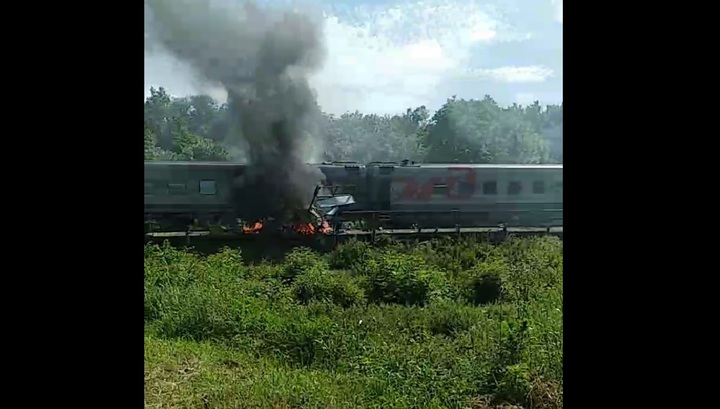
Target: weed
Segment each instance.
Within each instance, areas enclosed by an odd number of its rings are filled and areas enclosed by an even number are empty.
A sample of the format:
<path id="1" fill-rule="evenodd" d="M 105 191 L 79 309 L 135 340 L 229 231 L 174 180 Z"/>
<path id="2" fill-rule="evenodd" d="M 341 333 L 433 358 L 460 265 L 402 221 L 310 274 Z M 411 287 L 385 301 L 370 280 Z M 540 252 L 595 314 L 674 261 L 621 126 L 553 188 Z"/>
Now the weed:
<path id="1" fill-rule="evenodd" d="M 377 247 L 363 242 L 351 242 L 324 256 L 302 247 L 291 251 L 279 265 L 267 262 L 246 266 L 240 251 L 227 248 L 213 255 L 201 256 L 165 245 L 152 245 L 145 248 L 146 407 L 293 408 L 562 408 L 562 242 L 551 238 L 510 241 L 497 247 L 479 240 L 446 240 L 406 246 L 385 238 Z"/>

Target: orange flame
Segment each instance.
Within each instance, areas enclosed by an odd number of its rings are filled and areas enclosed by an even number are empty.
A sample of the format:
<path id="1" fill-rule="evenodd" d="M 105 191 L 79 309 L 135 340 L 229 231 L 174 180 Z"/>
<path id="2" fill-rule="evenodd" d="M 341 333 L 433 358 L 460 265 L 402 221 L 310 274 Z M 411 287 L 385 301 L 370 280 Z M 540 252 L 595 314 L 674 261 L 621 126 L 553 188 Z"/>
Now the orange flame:
<path id="1" fill-rule="evenodd" d="M 296 223 L 294 226 L 294 231 L 300 234 L 307 235 L 311 235 L 315 234 L 315 226 L 309 223 Z"/>
<path id="2" fill-rule="evenodd" d="M 321 225 L 317 228 L 314 224 L 308 223 L 297 223 L 293 225 L 293 230 L 298 233 L 304 235 L 313 235 L 319 233 L 328 235 L 332 233 L 332 228 L 327 221 L 323 221 Z"/>
<path id="3" fill-rule="evenodd" d="M 262 223 L 258 221 L 253 224 L 247 225 L 243 227 L 243 233 L 254 234 L 258 233 L 262 230 L 263 226 L 263 224 Z"/>
<path id="4" fill-rule="evenodd" d="M 334 231 L 333 230 L 329 223 L 325 220 L 323 220 L 323 221 L 320 228 L 320 232 L 324 234 L 330 234 Z"/>
<path id="5" fill-rule="evenodd" d="M 319 233 L 328 235 L 332 233 L 333 229 L 327 221 L 323 220 L 319 227 L 311 223 L 299 222 L 286 224 L 285 227 L 290 229 L 298 234 L 310 236 Z M 242 231 L 245 234 L 259 234 L 263 229 L 263 223 L 259 221 L 254 223 L 243 226 Z"/>

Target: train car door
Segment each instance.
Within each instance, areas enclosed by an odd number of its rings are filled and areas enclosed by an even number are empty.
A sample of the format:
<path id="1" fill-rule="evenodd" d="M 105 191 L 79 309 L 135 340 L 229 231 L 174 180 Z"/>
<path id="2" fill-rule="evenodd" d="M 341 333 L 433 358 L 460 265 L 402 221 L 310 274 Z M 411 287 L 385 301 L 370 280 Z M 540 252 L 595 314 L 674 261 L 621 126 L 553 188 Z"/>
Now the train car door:
<path id="1" fill-rule="evenodd" d="M 378 199 L 379 209 L 384 210 L 390 210 L 391 206 L 392 197 L 391 196 L 392 180 L 395 168 L 392 166 L 379 166 L 378 195 Z"/>
<path id="2" fill-rule="evenodd" d="M 372 165 L 367 167 L 367 183 L 369 194 L 369 199 L 372 210 L 390 210 L 392 200 L 391 196 L 392 180 L 395 168 L 394 164 L 390 165 Z"/>

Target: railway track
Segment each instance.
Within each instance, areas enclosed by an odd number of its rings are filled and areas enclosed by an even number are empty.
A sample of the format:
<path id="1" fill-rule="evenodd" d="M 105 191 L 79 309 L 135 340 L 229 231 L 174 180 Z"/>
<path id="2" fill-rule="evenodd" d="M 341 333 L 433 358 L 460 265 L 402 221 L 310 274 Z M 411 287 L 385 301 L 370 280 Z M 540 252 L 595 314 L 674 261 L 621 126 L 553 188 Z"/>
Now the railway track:
<path id="1" fill-rule="evenodd" d="M 473 227 L 469 228 L 448 228 L 426 229 L 379 229 L 374 231 L 366 230 L 342 230 L 330 235 L 323 236 L 293 237 L 297 239 L 318 239 L 343 241 L 352 238 L 365 239 L 389 236 L 396 238 L 424 238 L 455 235 L 460 236 L 488 234 L 493 235 L 511 235 L 515 236 L 552 235 L 562 238 L 563 232 L 563 227 L 509 227 L 504 230 L 497 227 Z M 217 240 L 252 240 L 271 237 L 273 235 L 261 234 L 218 233 L 206 231 L 177 232 L 155 232 L 146 234 L 146 239 L 170 239 L 185 238 L 190 239 L 195 238 Z"/>

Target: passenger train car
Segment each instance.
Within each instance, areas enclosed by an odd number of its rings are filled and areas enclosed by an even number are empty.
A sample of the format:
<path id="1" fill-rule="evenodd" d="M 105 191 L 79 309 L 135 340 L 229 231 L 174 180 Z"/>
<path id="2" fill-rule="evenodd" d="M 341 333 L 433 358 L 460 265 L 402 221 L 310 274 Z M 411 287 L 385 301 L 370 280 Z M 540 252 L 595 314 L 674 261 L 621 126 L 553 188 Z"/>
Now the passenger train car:
<path id="1" fill-rule="evenodd" d="M 238 191 L 235 187 L 234 181 L 243 176 L 248 165 L 228 162 L 145 161 L 144 166 L 144 214 L 146 223 L 167 226 L 183 227 L 197 222 L 202 225 L 213 224 L 233 226 L 238 218 L 242 218 L 243 205 L 252 195 L 248 192 Z M 339 188 L 346 183 L 354 185 L 362 183 L 356 179 L 365 172 L 346 172 L 345 166 L 327 163 L 307 165 L 319 168 L 324 174 L 328 183 Z M 313 186 L 309 186 L 310 194 Z"/>
<path id="2" fill-rule="evenodd" d="M 369 165 L 367 169 L 369 184 L 371 190 L 370 209 L 386 212 L 385 218 L 394 226 L 446 227 L 451 226 L 482 227 L 503 224 L 510 226 L 531 226 L 562 225 L 562 165 L 500 165 L 478 164 L 423 164 L 401 166 Z"/>
<path id="3" fill-rule="evenodd" d="M 155 223 L 165 226 L 189 226 L 195 219 L 204 224 L 212 223 L 233 225 L 236 211 L 233 202 L 234 193 L 232 181 L 244 171 L 244 166 L 232 163 L 188 162 L 174 162 L 146 161 L 144 165 L 144 211 L 146 223 Z"/>
<path id="4" fill-rule="evenodd" d="M 502 224 L 509 226 L 561 226 L 563 203 L 563 165 L 426 164 L 388 163 L 325 162 L 321 164 L 308 164 L 320 169 L 326 178 L 325 183 L 337 194 L 352 194 L 356 203 L 343 211 L 343 217 L 371 221 L 380 226 L 395 227 L 487 227 Z M 243 174 L 247 166 L 241 164 L 218 162 L 145 162 L 145 221 L 161 220 L 175 224 L 197 219 L 204 222 L 229 223 L 238 218 L 244 193 L 234 190 L 232 181 Z"/>

